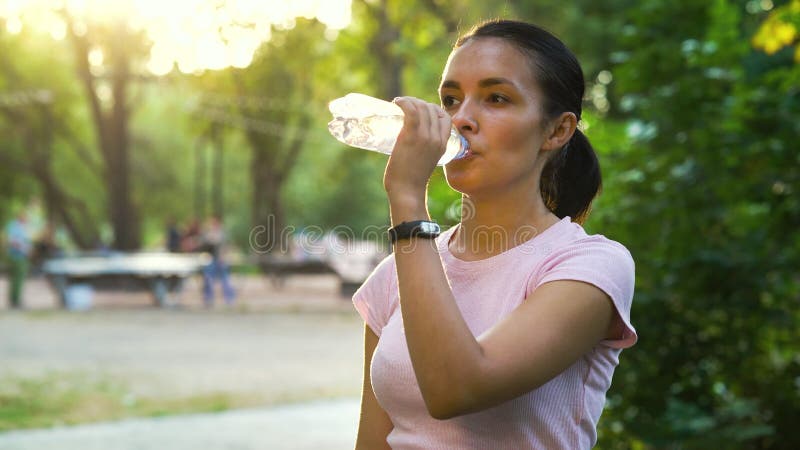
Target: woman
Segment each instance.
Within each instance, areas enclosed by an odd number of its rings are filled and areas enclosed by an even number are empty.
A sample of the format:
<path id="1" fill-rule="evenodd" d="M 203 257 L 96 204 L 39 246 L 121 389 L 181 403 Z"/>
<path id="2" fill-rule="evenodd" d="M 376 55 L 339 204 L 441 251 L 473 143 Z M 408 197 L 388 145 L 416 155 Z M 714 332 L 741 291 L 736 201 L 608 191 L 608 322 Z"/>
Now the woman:
<path id="1" fill-rule="evenodd" d="M 384 260 L 354 296 L 355 306 L 365 320 L 365 370 L 357 448 L 442 449 L 585 449 L 595 445 L 597 424 L 621 349 L 634 345 L 637 336 L 629 320 L 634 280 L 634 262 L 625 247 L 600 235 L 586 235 L 581 225 L 600 186 L 600 171 L 594 151 L 578 127 L 584 84 L 581 68 L 572 53 L 555 37 L 536 26 L 512 21 L 492 21 L 480 25 L 458 40 L 444 70 L 440 89 L 441 107 L 408 97 L 394 100 L 405 111 L 405 122 L 383 177 L 390 206 L 394 253 Z M 463 194 L 461 223 L 439 235 L 429 220 L 426 204 L 426 184 L 443 150 L 452 124 L 470 142 L 469 155 L 444 166 L 449 186 Z"/>

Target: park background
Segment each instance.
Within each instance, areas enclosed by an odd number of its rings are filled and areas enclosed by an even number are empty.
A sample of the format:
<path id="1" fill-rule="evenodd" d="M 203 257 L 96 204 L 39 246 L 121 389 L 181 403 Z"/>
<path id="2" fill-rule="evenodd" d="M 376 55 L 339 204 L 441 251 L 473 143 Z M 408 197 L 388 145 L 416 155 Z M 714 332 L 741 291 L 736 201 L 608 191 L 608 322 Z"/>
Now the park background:
<path id="1" fill-rule="evenodd" d="M 505 17 L 534 21 L 556 33 L 577 53 L 586 74 L 585 131 L 599 153 L 605 183 L 585 228 L 625 243 L 637 262 L 637 277 L 632 319 L 641 337 L 637 345 L 623 354 L 601 421 L 598 449 L 800 449 L 800 259 L 800 152 L 800 1 L 758 0 L 555 0 L 490 2 L 466 0 L 358 0 L 337 2 L 163 2 L 159 2 L 0 1 L 0 222 L 6 223 L 19 208 L 31 207 L 58 226 L 58 243 L 73 251 L 103 246 L 125 251 L 163 247 L 165 223 L 220 214 L 241 254 L 253 252 L 252 229 L 264 225 L 268 231 L 258 249 L 275 250 L 286 228 L 350 229 L 355 235 L 389 223 L 381 180 L 386 157 L 341 146 L 327 134 L 327 101 L 352 91 L 388 99 L 407 94 L 437 103 L 436 89 L 444 62 L 457 35 L 482 18 Z M 429 205 L 432 215 L 443 224 L 456 223 L 458 196 L 447 187 L 440 169 L 431 181 Z M 27 426 L 18 410 L 2 410 L 23 401 L 7 388 L 0 404 L 0 421 L 6 429 Z"/>

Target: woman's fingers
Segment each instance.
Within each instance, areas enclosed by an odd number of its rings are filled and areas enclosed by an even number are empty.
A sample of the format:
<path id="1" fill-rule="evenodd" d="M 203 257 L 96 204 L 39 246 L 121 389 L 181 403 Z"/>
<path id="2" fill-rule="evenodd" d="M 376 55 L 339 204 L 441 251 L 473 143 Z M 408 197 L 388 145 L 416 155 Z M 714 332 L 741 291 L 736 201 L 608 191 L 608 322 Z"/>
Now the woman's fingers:
<path id="1" fill-rule="evenodd" d="M 414 98 L 410 97 L 398 97 L 394 101 L 403 111 L 405 115 L 404 126 L 405 134 L 410 134 L 408 137 L 417 142 L 428 142 L 442 146 L 446 143 L 451 125 L 450 119 L 446 112 L 437 105 Z"/>
<path id="2" fill-rule="evenodd" d="M 410 130 L 414 130 L 420 126 L 420 115 L 416 103 L 413 98 L 405 97 L 398 97 L 394 99 L 394 103 L 402 109 L 405 115 L 404 124 L 404 128 Z"/>
<path id="3" fill-rule="evenodd" d="M 440 146 L 442 142 L 439 131 L 440 127 L 438 113 L 436 106 L 430 103 L 425 103 L 425 107 L 427 119 L 427 132 L 429 141 L 436 144 Z"/>
<path id="4" fill-rule="evenodd" d="M 441 119 L 437 110 L 434 106 L 419 99 L 408 97 L 398 97 L 394 101 L 403 111 L 405 116 L 404 123 L 388 162 L 384 176 L 384 189 L 393 195 L 424 195 L 428 181 L 444 148 L 441 136 Z"/>
<path id="5" fill-rule="evenodd" d="M 435 110 L 437 115 L 437 119 L 436 123 L 438 126 L 437 130 L 441 145 L 444 149 L 450 136 L 450 131 L 452 127 L 452 120 L 450 116 L 438 105 L 432 104 L 432 106 Z"/>

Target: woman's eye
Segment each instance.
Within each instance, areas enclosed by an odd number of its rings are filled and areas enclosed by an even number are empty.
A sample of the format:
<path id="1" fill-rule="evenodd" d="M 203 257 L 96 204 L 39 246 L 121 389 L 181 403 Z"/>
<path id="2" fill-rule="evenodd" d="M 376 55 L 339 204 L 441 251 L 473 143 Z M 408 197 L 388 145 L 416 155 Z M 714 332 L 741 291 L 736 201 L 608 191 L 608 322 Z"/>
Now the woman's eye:
<path id="1" fill-rule="evenodd" d="M 490 103 L 507 103 L 508 99 L 504 96 L 500 94 L 490 94 L 489 99 Z"/>
<path id="2" fill-rule="evenodd" d="M 454 106 L 458 104 L 458 99 L 452 96 L 443 96 L 441 100 L 442 105 L 444 108 L 448 108 Z"/>

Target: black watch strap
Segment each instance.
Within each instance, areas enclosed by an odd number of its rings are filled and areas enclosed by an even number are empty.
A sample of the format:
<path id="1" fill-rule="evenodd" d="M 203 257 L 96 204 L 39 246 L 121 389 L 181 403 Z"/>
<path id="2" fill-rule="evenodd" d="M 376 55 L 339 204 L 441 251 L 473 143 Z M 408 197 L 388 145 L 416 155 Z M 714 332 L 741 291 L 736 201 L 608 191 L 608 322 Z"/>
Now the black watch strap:
<path id="1" fill-rule="evenodd" d="M 394 227 L 390 228 L 388 231 L 391 243 L 394 243 L 402 239 L 408 239 L 412 237 L 420 237 L 430 239 L 438 237 L 441 232 L 440 226 L 435 222 L 427 220 L 416 220 L 418 221 L 403 222 Z"/>

